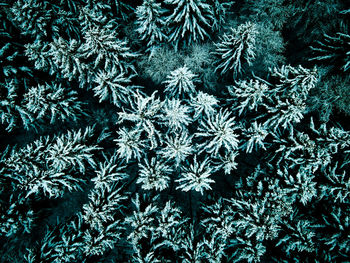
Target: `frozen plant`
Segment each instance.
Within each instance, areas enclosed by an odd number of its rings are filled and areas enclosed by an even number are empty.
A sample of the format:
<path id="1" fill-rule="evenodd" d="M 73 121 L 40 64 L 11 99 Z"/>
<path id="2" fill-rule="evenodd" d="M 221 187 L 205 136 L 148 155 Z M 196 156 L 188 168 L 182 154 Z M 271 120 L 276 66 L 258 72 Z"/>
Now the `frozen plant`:
<path id="1" fill-rule="evenodd" d="M 25 54 L 28 58 L 29 60 L 30 61 L 34 62 L 34 65 L 35 69 L 48 71 L 50 70 L 51 62 L 49 50 L 50 50 L 50 44 L 51 43 L 42 41 L 41 38 L 37 38 L 33 43 L 28 43 L 24 45 L 25 49 Z"/>
<path id="2" fill-rule="evenodd" d="M 126 72 L 130 69 L 134 71 L 134 67 L 129 61 L 137 56 L 137 54 L 133 53 L 128 45 L 127 41 L 118 39 L 116 31 L 103 27 L 94 27 L 84 31 L 84 37 L 85 41 L 80 49 L 81 55 L 82 56 L 93 60 L 93 69 L 102 68 L 107 71 L 110 70 L 114 67 L 118 68 L 122 72 Z"/>
<path id="3" fill-rule="evenodd" d="M 45 85 L 39 85 L 35 87 L 31 87 L 24 95 L 24 99 L 23 103 L 28 112 L 29 112 L 37 119 L 43 119 L 47 118 L 52 125 L 57 119 L 64 121 L 70 119 L 76 120 L 78 116 L 83 113 L 82 108 L 82 103 L 78 100 L 76 91 L 70 90 L 54 83 L 51 84 L 45 83 Z"/>
<path id="4" fill-rule="evenodd" d="M 135 128 L 141 132 L 146 132 L 151 142 L 152 149 L 158 145 L 156 136 L 160 137 L 160 133 L 157 129 L 155 125 L 158 122 L 159 114 L 163 104 L 160 99 L 155 97 L 156 91 L 150 96 L 143 94 L 138 90 L 129 97 L 129 109 L 122 109 L 122 112 L 119 112 L 119 119 L 118 123 L 121 123 L 125 121 L 129 121 L 135 123 Z"/>
<path id="5" fill-rule="evenodd" d="M 222 75 L 228 71 L 233 71 L 233 75 L 236 76 L 242 72 L 242 64 L 246 63 L 249 65 L 251 65 L 255 58 L 256 54 L 256 48 L 255 44 L 258 33 L 256 26 L 249 22 L 244 23 L 235 28 L 231 28 L 231 33 L 227 34 L 225 33 L 220 42 L 216 44 L 216 49 L 214 53 L 218 56 L 216 71 L 220 70 Z"/>
<path id="6" fill-rule="evenodd" d="M 201 118 L 205 113 L 205 117 L 210 115 L 215 114 L 216 110 L 215 108 L 218 106 L 218 100 L 215 96 L 211 95 L 208 94 L 201 91 L 198 91 L 198 93 L 190 96 L 191 97 L 190 101 L 189 101 L 192 108 L 194 108 L 195 113 L 193 117 L 195 120 Z"/>
<path id="7" fill-rule="evenodd" d="M 128 163 L 130 159 L 134 158 L 138 160 L 140 160 L 145 144 L 144 140 L 141 139 L 141 133 L 138 129 L 128 130 L 127 128 L 121 127 L 117 133 L 118 137 L 114 140 L 118 146 L 117 153 L 118 156 L 123 159 Z"/>
<path id="8" fill-rule="evenodd" d="M 71 80 L 74 78 L 79 78 L 83 73 L 86 69 L 86 65 L 81 61 L 80 44 L 74 39 L 67 41 L 60 37 L 58 39 L 54 39 L 54 41 L 50 43 L 50 48 L 47 53 L 51 59 L 51 65 L 50 74 L 61 73 L 63 77 L 69 79 L 67 80 Z"/>
<path id="9" fill-rule="evenodd" d="M 95 85 L 93 88 L 94 93 L 99 99 L 100 103 L 107 100 L 111 101 L 115 105 L 120 106 L 121 102 L 126 103 L 127 101 L 127 97 L 131 95 L 131 89 L 133 88 L 131 84 L 131 79 L 134 75 L 129 75 L 113 66 L 112 68 L 106 71 L 101 69 L 96 75 L 94 79 Z"/>
<path id="10" fill-rule="evenodd" d="M 171 97 L 177 97 L 175 98 L 182 96 L 182 97 L 187 94 L 193 94 L 195 91 L 195 87 L 194 82 L 197 75 L 193 74 L 189 68 L 188 69 L 186 65 L 184 66 L 172 71 L 167 77 L 166 81 L 163 82 L 166 84 L 165 94 L 166 93 Z"/>
<path id="11" fill-rule="evenodd" d="M 252 149 L 257 150 L 260 148 L 264 150 L 266 150 L 265 144 L 264 141 L 267 136 L 269 133 L 266 127 L 260 123 L 257 123 L 257 121 L 254 121 L 250 127 L 244 131 L 244 134 L 247 139 L 247 141 L 241 147 L 245 148 L 247 153 L 250 153 L 254 150 Z"/>
<path id="12" fill-rule="evenodd" d="M 269 88 L 267 84 L 262 82 L 258 80 L 252 80 L 252 79 L 248 81 L 244 80 L 236 81 L 236 85 L 228 87 L 229 94 L 233 97 L 233 99 L 236 103 L 235 109 L 239 110 L 239 115 L 247 111 L 247 110 L 252 111 L 252 110 L 257 111 L 258 107 L 264 104 L 266 99 L 268 99 L 270 95 Z"/>
<path id="13" fill-rule="evenodd" d="M 341 70 L 345 72 L 350 69 L 350 34 L 345 32 L 337 32 L 335 36 L 332 36 L 325 34 L 323 40 L 318 42 L 310 48 L 313 50 L 314 54 L 313 58 L 310 60 L 314 60 L 322 62 L 327 63 L 327 65 L 331 65 L 333 67 L 337 65 L 341 66 Z"/>
<path id="14" fill-rule="evenodd" d="M 74 171 L 79 170 L 80 173 L 85 173 L 86 167 L 87 167 L 86 163 L 95 168 L 96 164 L 93 155 L 93 151 L 100 149 L 97 145 L 89 145 L 88 141 L 93 135 L 93 128 L 89 127 L 84 131 L 80 130 L 76 131 L 68 131 L 66 134 L 56 137 L 54 142 L 50 144 L 47 150 L 46 161 L 48 165 L 54 167 L 58 171 Z"/>
<path id="15" fill-rule="evenodd" d="M 305 68 L 300 65 L 297 67 L 293 67 L 289 65 L 283 65 L 283 67 L 270 69 L 271 76 L 278 78 L 279 84 L 277 84 L 277 88 L 281 88 L 282 96 L 294 97 L 292 98 L 298 97 L 303 100 L 306 99 L 311 89 L 315 88 L 316 85 L 319 79 L 318 72 L 317 68 L 309 69 Z"/>
<path id="16" fill-rule="evenodd" d="M 209 36 L 209 30 L 211 26 L 213 19 L 212 7 L 204 0 L 165 0 L 166 4 L 170 5 L 171 9 L 169 11 L 172 13 L 166 18 L 166 23 L 169 28 L 169 42 L 173 42 L 177 47 L 181 42 L 189 45 L 193 43 L 193 42 L 202 41 Z"/>
<path id="17" fill-rule="evenodd" d="M 218 155 L 220 149 L 224 149 L 228 152 L 234 151 L 238 149 L 239 140 L 238 139 L 238 135 L 234 132 L 237 128 L 234 118 L 230 116 L 230 112 L 226 110 L 220 110 L 218 113 L 210 115 L 207 118 L 200 120 L 200 125 L 198 131 L 195 135 L 197 137 L 202 137 L 206 138 L 204 142 L 198 145 L 198 148 L 211 154 Z"/>
<path id="18" fill-rule="evenodd" d="M 85 224 L 89 224 L 89 227 L 97 229 L 101 231 L 105 228 L 105 223 L 114 221 L 114 215 L 123 208 L 122 202 L 128 198 L 121 193 L 122 189 L 117 187 L 115 182 L 112 186 L 108 186 L 104 184 L 100 185 L 100 184 L 96 185 L 89 195 L 89 202 L 83 205 L 82 218 Z"/>
<path id="19" fill-rule="evenodd" d="M 165 22 L 163 18 L 164 14 L 167 11 L 161 7 L 161 3 L 159 3 L 155 0 L 144 0 L 142 5 L 138 6 L 136 10 L 137 22 L 136 20 L 137 27 L 138 25 L 137 31 L 141 37 L 141 41 L 142 40 L 147 42 L 147 46 L 151 46 L 163 41 L 168 37 L 164 33 L 164 28 Z"/>
<path id="20" fill-rule="evenodd" d="M 218 169 L 223 169 L 225 173 L 226 174 L 230 174 L 232 170 L 237 169 L 238 165 L 236 158 L 238 155 L 238 151 L 232 152 L 234 151 L 226 153 L 224 156 L 219 156 L 218 161 L 217 161 L 214 163 L 218 165 Z"/>
<path id="21" fill-rule="evenodd" d="M 167 188 L 170 180 L 169 175 L 173 172 L 172 168 L 165 163 L 165 162 L 154 157 L 152 157 L 150 163 L 146 158 L 144 164 L 139 164 L 139 176 L 136 182 L 138 184 L 142 184 L 141 188 L 145 190 L 150 190 L 154 189 L 157 191 L 161 191 Z"/>
<path id="22" fill-rule="evenodd" d="M 210 166 L 210 162 L 209 157 L 199 163 L 197 160 L 197 156 L 194 156 L 193 163 L 189 167 L 185 167 L 181 173 L 181 178 L 175 181 L 180 185 L 175 189 L 180 189 L 186 192 L 193 190 L 202 194 L 204 190 L 210 190 L 212 189 L 210 185 L 211 183 L 215 183 L 215 181 L 209 178 L 213 172 L 213 168 Z"/>
<path id="23" fill-rule="evenodd" d="M 37 0 L 17 0 L 13 5 L 10 10 L 12 14 L 13 20 L 15 24 L 19 26 L 22 31 L 22 35 L 29 35 L 38 36 L 42 35 L 47 36 L 49 26 L 52 19 L 53 13 L 51 9 L 50 2 Z"/>
<path id="24" fill-rule="evenodd" d="M 164 159 L 169 159 L 174 160 L 177 167 L 190 155 L 193 153 L 194 149 L 192 145 L 192 136 L 188 136 L 188 132 L 184 131 L 181 132 L 174 135 L 166 135 L 164 141 L 165 145 L 163 146 L 162 147 L 159 153 L 163 156 Z"/>
<path id="25" fill-rule="evenodd" d="M 159 208 L 152 203 L 149 204 L 145 207 L 141 206 L 140 198 L 138 194 L 137 194 L 135 199 L 132 199 L 132 202 L 136 209 L 130 216 L 125 219 L 125 223 L 130 226 L 131 230 L 130 235 L 129 233 L 128 238 L 136 251 L 140 241 L 143 238 L 147 238 L 151 236 L 155 229 L 154 222 L 155 224 L 155 217 L 159 212 Z"/>
<path id="26" fill-rule="evenodd" d="M 4 83 L 0 83 L 0 118 L 1 124 L 6 126 L 6 131 L 11 132 L 20 121 L 23 125 L 25 129 L 29 129 L 32 124 L 34 119 L 24 106 L 17 103 L 18 97 L 18 83 L 16 83 L 14 79 L 10 81 L 6 79 Z"/>
<path id="27" fill-rule="evenodd" d="M 181 104 L 181 100 L 177 99 L 167 99 L 163 105 L 162 111 L 163 115 L 160 116 L 160 120 L 170 129 L 168 130 L 177 131 L 182 131 L 187 128 L 187 127 L 192 121 L 191 117 L 189 116 L 190 110 L 190 108 L 186 105 Z"/>

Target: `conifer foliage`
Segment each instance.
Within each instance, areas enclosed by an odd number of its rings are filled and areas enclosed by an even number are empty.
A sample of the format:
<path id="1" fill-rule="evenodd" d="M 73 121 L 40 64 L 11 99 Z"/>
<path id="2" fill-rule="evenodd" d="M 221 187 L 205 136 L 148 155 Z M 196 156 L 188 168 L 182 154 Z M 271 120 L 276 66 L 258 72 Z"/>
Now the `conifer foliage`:
<path id="1" fill-rule="evenodd" d="M 350 38 L 348 33 L 349 13 L 347 0 L 304 1 L 250 0 L 237 1 L 221 0 L 72 0 L 58 1 L 36 0 L 0 0 L 0 263 L 181 262 L 221 263 L 236 262 L 348 262 L 350 257 L 350 160 L 349 101 Z"/>

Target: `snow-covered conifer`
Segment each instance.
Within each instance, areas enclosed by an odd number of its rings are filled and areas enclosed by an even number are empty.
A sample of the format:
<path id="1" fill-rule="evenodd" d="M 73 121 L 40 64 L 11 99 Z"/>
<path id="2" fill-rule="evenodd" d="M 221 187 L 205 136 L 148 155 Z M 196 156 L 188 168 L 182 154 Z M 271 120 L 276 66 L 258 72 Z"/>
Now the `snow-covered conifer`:
<path id="1" fill-rule="evenodd" d="M 131 227 L 131 232 L 128 236 L 128 238 L 135 249 L 137 248 L 141 239 L 151 237 L 152 233 L 155 228 L 154 224 L 155 220 L 155 215 L 159 213 L 159 208 L 152 203 L 145 205 L 141 206 L 140 198 L 138 194 L 137 194 L 135 199 L 132 199 L 132 203 L 133 203 L 136 209 L 133 214 L 125 219 L 125 223 Z"/>
<path id="2" fill-rule="evenodd" d="M 85 41 L 80 49 L 81 55 L 86 58 L 91 59 L 93 64 L 94 69 L 98 68 L 102 68 L 107 71 L 112 69 L 112 67 L 120 68 L 120 71 L 125 72 L 129 70 L 136 71 L 130 61 L 138 55 L 132 52 L 126 40 L 121 40 L 117 38 L 117 32 L 105 27 L 94 27 L 89 29 L 84 32 L 84 37 Z"/>
<path id="3" fill-rule="evenodd" d="M 74 39 L 67 41 L 60 37 L 55 39 L 49 44 L 50 48 L 47 53 L 50 58 L 51 66 L 50 70 L 50 74 L 57 74 L 61 75 L 69 80 L 75 79 L 79 79 L 82 74 L 84 74 L 87 66 L 82 62 L 80 48 L 80 43 Z"/>
<path id="4" fill-rule="evenodd" d="M 96 75 L 94 79 L 95 85 L 93 88 L 95 95 L 99 98 L 99 102 L 105 101 L 107 100 L 111 101 L 115 105 L 120 106 L 121 102 L 126 103 L 127 101 L 127 97 L 131 95 L 130 91 L 132 88 L 131 83 L 131 79 L 134 75 L 129 75 L 113 66 L 112 68 L 106 71 L 105 70 L 99 71 Z"/>
<path id="5" fill-rule="evenodd" d="M 29 129 L 32 125 L 34 119 L 28 110 L 20 104 L 18 102 L 18 91 L 19 85 L 13 80 L 7 80 L 6 78 L 5 83 L 0 83 L 0 120 L 2 125 L 6 125 L 6 130 L 10 132 L 19 124 L 23 125 L 25 129 Z"/>
<path id="6" fill-rule="evenodd" d="M 209 0 L 206 2 L 211 6 L 213 19 L 212 20 L 212 31 L 216 32 L 214 31 L 220 30 L 226 21 L 229 14 L 229 9 L 234 3 L 234 1 L 211 0 Z"/>
<path id="7" fill-rule="evenodd" d="M 215 183 L 215 181 L 209 178 L 213 172 L 213 168 L 211 166 L 209 157 L 202 161 L 197 161 L 197 156 L 195 156 L 192 164 L 188 167 L 184 168 L 181 174 L 181 178 L 175 181 L 180 185 L 175 189 L 180 189 L 186 192 L 193 190 L 201 193 L 202 195 L 204 190 L 210 190 L 212 189 L 210 185 L 211 183 Z"/>
<path id="8" fill-rule="evenodd" d="M 316 67 L 312 69 L 305 68 L 300 65 L 297 67 L 293 67 L 289 65 L 283 65 L 283 67 L 270 69 L 271 76 L 278 78 L 279 83 L 277 84 L 277 88 L 280 88 L 283 95 L 284 96 L 294 97 L 298 97 L 305 101 L 311 89 L 315 88 L 316 85 L 319 79 L 318 76 L 318 71 Z"/>
<path id="9" fill-rule="evenodd" d="M 240 25 L 236 28 L 231 28 L 231 33 L 229 34 L 225 33 L 220 42 L 216 44 L 216 49 L 214 53 L 218 57 L 216 70 L 221 71 L 222 75 L 228 71 L 232 71 L 234 76 L 236 76 L 242 72 L 242 65 L 246 64 L 251 65 L 255 58 L 256 52 L 256 48 L 255 44 L 258 33 L 256 25 L 248 22 Z"/>
<path id="10" fill-rule="evenodd" d="M 188 132 L 184 131 L 183 130 L 180 134 L 168 135 L 165 136 L 165 141 L 164 139 L 165 144 L 161 149 L 159 153 L 163 156 L 164 159 L 170 159 L 175 161 L 176 166 L 179 166 L 181 162 L 185 161 L 188 156 L 193 153 L 194 149 L 192 145 L 192 136 L 189 136 Z"/>
<path id="11" fill-rule="evenodd" d="M 139 164 L 139 176 L 136 183 L 141 184 L 141 188 L 145 190 L 154 190 L 161 191 L 167 188 L 170 180 L 169 176 L 172 172 L 172 168 L 163 161 L 156 158 L 152 157 L 150 162 L 146 159 L 144 165 L 143 163 Z"/>
<path id="12" fill-rule="evenodd" d="M 68 133 L 51 139 L 47 137 L 42 138 L 20 149 L 13 148 L 7 157 L 2 161 L 6 172 L 6 176 L 12 180 L 14 189 L 19 189 L 25 192 L 27 197 L 32 194 L 37 195 L 41 193 L 46 196 L 56 198 L 62 196 L 67 191 L 73 191 L 81 188 L 80 186 L 85 180 L 77 176 L 76 172 L 84 173 L 88 165 L 93 167 L 96 165 L 93 156 L 94 151 L 100 149 L 89 140 L 93 134 L 93 130 L 89 128 L 82 132 L 81 130 L 77 131 L 68 131 Z"/>
<path id="13" fill-rule="evenodd" d="M 225 173 L 225 174 L 229 174 L 233 171 L 231 170 L 237 169 L 238 165 L 236 158 L 238 155 L 238 151 L 233 151 L 231 152 L 225 153 L 222 157 L 221 154 L 218 158 L 218 161 L 215 161 L 215 165 L 216 163 L 218 167 L 216 168 L 220 169 L 223 169 Z"/>
<path id="14" fill-rule="evenodd" d="M 266 127 L 260 123 L 256 121 L 254 121 L 250 127 L 243 132 L 244 134 L 247 139 L 247 141 L 242 145 L 243 149 L 245 148 L 247 153 L 251 153 L 254 150 L 261 148 L 266 151 L 266 149 L 264 141 L 268 134 L 268 131 Z"/>
<path id="15" fill-rule="evenodd" d="M 295 176 L 289 173 L 287 167 L 282 171 L 277 171 L 284 179 L 286 186 L 287 191 L 289 196 L 291 196 L 293 200 L 299 200 L 304 206 L 311 202 L 312 198 L 317 197 L 317 184 L 314 179 L 315 177 L 312 172 L 310 168 L 301 167 L 297 172 Z"/>
<path id="16" fill-rule="evenodd" d="M 235 109 L 239 110 L 239 115 L 243 115 L 241 114 L 248 110 L 253 111 L 251 110 L 257 111 L 258 107 L 264 104 L 265 100 L 269 98 L 270 94 L 268 85 L 260 81 L 251 79 L 250 81 L 242 80 L 244 81 L 236 81 L 236 85 L 228 87 L 229 94 L 234 98 L 232 99 L 235 103 Z"/>
<path id="17" fill-rule="evenodd" d="M 136 8 L 136 13 L 137 19 L 136 23 L 138 27 L 136 29 L 140 36 L 142 40 L 146 42 L 147 46 L 151 46 L 163 41 L 167 38 L 165 34 L 165 27 L 164 29 L 165 22 L 163 17 L 166 10 L 162 8 L 160 3 L 155 0 L 144 0 L 142 4 Z"/>
<path id="18" fill-rule="evenodd" d="M 165 246 L 169 247 L 175 251 L 177 251 L 180 249 L 180 245 L 181 239 L 179 238 L 181 235 L 179 229 L 181 229 L 183 224 L 188 220 L 183 214 L 181 210 L 171 201 L 167 201 L 164 207 L 160 212 L 159 216 L 157 218 L 157 226 L 152 236 L 152 240 L 162 239 L 162 242 L 154 246 L 156 249 Z"/>
<path id="19" fill-rule="evenodd" d="M 28 112 L 29 112 L 37 119 L 49 120 L 52 125 L 57 119 L 64 121 L 70 119 L 76 120 L 82 113 L 82 104 L 77 98 L 77 92 L 67 89 L 63 88 L 60 84 L 58 85 L 54 83 L 50 84 L 46 83 L 45 85 L 39 85 L 35 87 L 30 88 L 24 95 L 24 99 L 23 103 Z"/>
<path id="20" fill-rule="evenodd" d="M 216 110 L 215 107 L 219 106 L 218 105 L 218 101 L 216 97 L 212 95 L 210 95 L 201 91 L 200 90 L 197 94 L 189 96 L 191 97 L 190 102 L 191 107 L 193 107 L 195 112 L 193 118 L 196 119 L 201 118 L 204 113 L 206 117 L 207 116 L 214 114 Z"/>
<path id="21" fill-rule="evenodd" d="M 160 99 L 155 97 L 156 91 L 150 96 L 145 95 L 140 91 L 138 90 L 129 97 L 129 104 L 130 109 L 122 109 L 122 112 L 119 112 L 119 119 L 118 123 L 123 123 L 121 122 L 128 121 L 133 122 L 136 126 L 135 128 L 141 132 L 146 132 L 150 141 L 152 147 L 156 147 L 158 143 L 157 140 L 160 136 L 160 133 L 157 129 L 155 125 L 158 120 L 159 114 L 163 104 Z"/>
<path id="22" fill-rule="evenodd" d="M 43 41 L 39 38 L 37 38 L 33 43 L 29 43 L 25 44 L 25 54 L 28 58 L 29 60 L 34 62 L 34 65 L 35 69 L 49 71 L 51 66 L 51 61 L 49 52 L 50 48 L 50 46 L 49 42 L 45 42 Z"/>
<path id="23" fill-rule="evenodd" d="M 333 202 L 345 203 L 349 201 L 350 199 L 350 179 L 348 173 L 344 170 L 340 170 L 338 167 L 338 163 L 336 163 L 333 167 L 329 167 L 324 173 L 325 176 L 327 180 L 327 183 L 321 186 L 321 195 L 325 198 L 331 198 Z"/>
<path id="24" fill-rule="evenodd" d="M 350 69 L 350 34 L 346 33 L 339 32 L 334 36 L 332 36 L 325 34 L 323 40 L 318 42 L 313 46 L 311 47 L 314 53 L 314 55 L 311 60 L 314 60 L 326 63 L 331 66 L 334 67 L 339 65 L 341 70 L 345 72 Z"/>
<path id="25" fill-rule="evenodd" d="M 34 224 L 33 223 L 36 217 L 35 213 L 34 213 L 33 209 L 28 207 L 28 199 L 24 195 L 20 194 L 19 195 L 15 194 L 11 194 L 9 199 L 2 203 L 0 207 L 0 237 L 12 237 L 18 233 L 30 233 Z M 3 198 L 2 201 L 5 201 Z"/>
<path id="26" fill-rule="evenodd" d="M 13 17 L 13 21 L 19 26 L 22 31 L 22 34 L 27 35 L 39 36 L 42 35 L 47 36 L 48 31 L 48 27 L 53 16 L 49 1 L 31 0 L 17 0 L 11 8 L 11 12 Z"/>
<path id="27" fill-rule="evenodd" d="M 234 151 L 238 149 L 239 139 L 238 141 L 238 136 L 234 131 L 238 128 L 234 119 L 227 110 L 221 111 L 220 109 L 219 113 L 210 115 L 206 118 L 200 121 L 198 132 L 194 134 L 198 137 L 206 138 L 204 142 L 198 145 L 198 148 L 209 153 L 216 155 L 218 154 L 220 149 L 224 149 L 228 152 Z"/>
<path id="28" fill-rule="evenodd" d="M 209 36 L 211 24 L 214 18 L 213 17 L 212 7 L 208 4 L 206 0 L 165 0 L 165 3 L 169 5 L 171 9 L 171 14 L 167 17 L 166 22 L 170 30 L 169 37 L 169 41 L 174 43 L 177 47 L 180 44 L 191 45 L 193 42 L 202 41 Z"/>
<path id="29" fill-rule="evenodd" d="M 195 87 L 194 83 L 197 76 L 197 75 L 193 74 L 189 68 L 188 69 L 186 65 L 184 66 L 179 68 L 173 71 L 167 76 L 167 80 L 163 82 L 167 85 L 166 86 L 165 92 L 171 97 L 183 97 L 183 96 L 188 94 L 189 95 L 194 93 L 195 91 Z"/>
<path id="30" fill-rule="evenodd" d="M 277 246 L 283 246 L 285 251 L 287 255 L 291 256 L 297 252 L 314 252 L 316 249 L 315 243 L 316 241 L 316 232 L 318 226 L 313 224 L 308 220 L 296 218 L 293 218 L 294 214 L 292 214 L 289 220 L 285 222 L 284 227 L 285 225 L 286 231 L 282 235 L 280 239 L 277 244 Z"/>
<path id="31" fill-rule="evenodd" d="M 138 129 L 128 130 L 123 127 L 117 132 L 118 136 L 114 141 L 115 141 L 118 147 L 117 151 L 117 155 L 121 158 L 126 160 L 128 163 L 130 159 L 134 158 L 138 160 L 140 160 L 141 156 L 146 145 L 144 140 L 141 139 L 141 133 Z"/>
<path id="32" fill-rule="evenodd" d="M 191 117 L 189 115 L 190 111 L 190 107 L 186 105 L 181 104 L 181 100 L 177 99 L 167 99 L 164 104 L 162 110 L 163 115 L 161 117 L 160 115 L 160 119 L 169 129 L 170 130 L 175 131 L 179 130 L 181 131 L 185 129 L 192 121 Z"/>

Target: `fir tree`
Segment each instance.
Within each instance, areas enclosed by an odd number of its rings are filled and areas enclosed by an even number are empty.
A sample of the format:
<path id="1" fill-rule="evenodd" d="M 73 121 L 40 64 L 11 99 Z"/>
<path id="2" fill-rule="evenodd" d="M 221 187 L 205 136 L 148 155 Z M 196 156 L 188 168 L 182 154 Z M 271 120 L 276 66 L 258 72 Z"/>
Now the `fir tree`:
<path id="1" fill-rule="evenodd" d="M 56 120 L 56 119 L 64 121 L 70 119 L 77 120 L 77 118 L 83 114 L 82 106 L 82 102 L 78 101 L 77 94 L 75 91 L 62 88 L 62 86 L 54 83 L 50 85 L 46 83 L 45 85 L 39 85 L 35 87 L 30 88 L 24 95 L 24 99 L 23 103 L 25 107 L 30 114 L 37 119 L 48 119 L 52 125 Z"/>
<path id="2" fill-rule="evenodd" d="M 216 44 L 216 49 L 214 53 L 218 57 L 216 70 L 221 72 L 222 75 L 228 71 L 232 71 L 234 76 L 236 76 L 242 72 L 242 65 L 246 64 L 251 65 L 255 58 L 256 54 L 256 48 L 255 44 L 258 33 L 257 29 L 255 24 L 248 22 L 240 25 L 236 28 L 231 28 L 231 34 L 226 34 L 221 38 L 221 42 Z"/>
<path id="3" fill-rule="evenodd" d="M 185 66 L 179 68 L 173 71 L 167 76 L 167 80 L 163 82 L 167 85 L 166 86 L 165 92 L 169 94 L 169 96 L 173 97 L 177 97 L 182 96 L 182 97 L 187 94 L 191 94 L 195 92 L 195 87 L 194 82 L 197 75 L 192 73 L 190 69 L 185 65 Z"/>
<path id="4" fill-rule="evenodd" d="M 145 0 L 136 10 L 137 21 L 136 22 L 137 26 L 137 30 L 142 40 L 146 42 L 148 47 L 158 44 L 166 40 L 167 38 L 164 31 L 165 31 L 164 24 L 165 26 L 164 15 L 166 10 L 161 7 L 161 4 L 156 2 L 156 0 Z"/>
<path id="5" fill-rule="evenodd" d="M 194 42 L 201 41 L 209 37 L 209 32 L 210 24 L 213 20 L 213 12 L 211 6 L 204 0 L 165 0 L 165 3 L 171 7 L 169 7 L 171 14 L 167 17 L 166 22 L 167 26 L 170 28 L 169 37 L 169 41 L 173 43 L 177 46 L 180 44 L 189 45 Z"/>
<path id="6" fill-rule="evenodd" d="M 186 192 L 192 190 L 199 192 L 202 194 L 204 190 L 212 190 L 210 184 L 216 182 L 208 177 L 214 172 L 211 166 L 210 167 L 210 162 L 208 158 L 201 162 L 197 161 L 197 156 L 195 156 L 192 164 L 188 167 L 186 167 L 182 173 L 182 178 L 176 180 L 180 185 L 175 189 L 180 189 Z"/>

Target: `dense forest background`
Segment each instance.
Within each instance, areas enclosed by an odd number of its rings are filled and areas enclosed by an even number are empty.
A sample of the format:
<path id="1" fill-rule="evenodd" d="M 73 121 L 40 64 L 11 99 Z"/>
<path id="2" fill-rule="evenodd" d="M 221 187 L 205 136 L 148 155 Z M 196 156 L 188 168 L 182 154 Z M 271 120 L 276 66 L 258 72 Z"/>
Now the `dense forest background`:
<path id="1" fill-rule="evenodd" d="M 350 76 L 349 0 L 244 0 L 240 1 L 212 0 L 0 0 L 0 263 L 116 262 L 350 262 Z"/>

